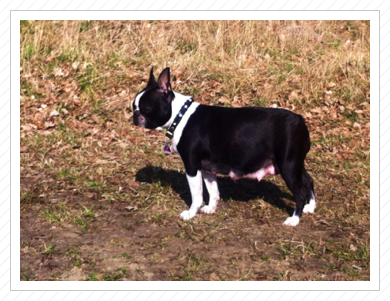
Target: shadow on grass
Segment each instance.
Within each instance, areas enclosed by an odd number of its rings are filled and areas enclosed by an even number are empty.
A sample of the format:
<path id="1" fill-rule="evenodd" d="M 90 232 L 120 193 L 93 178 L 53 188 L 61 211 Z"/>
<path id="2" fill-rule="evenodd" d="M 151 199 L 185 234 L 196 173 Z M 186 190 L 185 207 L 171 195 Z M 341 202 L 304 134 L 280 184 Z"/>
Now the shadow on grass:
<path id="1" fill-rule="evenodd" d="M 234 201 L 245 202 L 255 199 L 261 199 L 274 206 L 285 210 L 291 215 L 294 209 L 283 201 L 282 198 L 292 200 L 292 195 L 288 193 L 281 191 L 278 186 L 270 182 L 263 180 L 259 182 L 253 179 L 241 179 L 234 182 L 230 177 L 217 177 L 219 192 L 220 190 L 220 197 L 225 201 L 230 199 Z M 162 168 L 149 165 L 139 170 L 136 175 L 136 180 L 140 182 L 153 183 L 159 183 L 163 186 L 170 186 L 185 202 L 189 207 L 191 204 L 191 198 L 190 191 L 185 174 L 174 170 L 166 170 Z M 209 196 L 205 186 L 203 183 L 203 196 L 206 203 L 208 203 Z"/>

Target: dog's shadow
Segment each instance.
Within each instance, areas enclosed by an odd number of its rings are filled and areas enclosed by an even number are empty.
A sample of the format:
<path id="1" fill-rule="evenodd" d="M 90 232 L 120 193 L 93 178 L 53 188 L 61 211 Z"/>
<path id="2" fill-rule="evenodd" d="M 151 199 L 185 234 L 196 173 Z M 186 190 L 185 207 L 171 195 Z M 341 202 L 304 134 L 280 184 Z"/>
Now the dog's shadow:
<path id="1" fill-rule="evenodd" d="M 292 195 L 288 193 L 281 191 L 278 186 L 270 182 L 263 180 L 259 182 L 257 180 L 249 179 L 242 179 L 235 181 L 228 177 L 217 177 L 219 192 L 220 190 L 220 197 L 224 200 L 230 200 L 244 202 L 255 199 L 261 199 L 274 206 L 286 210 L 291 215 L 293 211 L 293 208 L 285 203 L 282 198 L 292 200 Z M 139 170 L 136 175 L 136 181 L 150 183 L 158 183 L 164 187 L 169 186 L 181 197 L 189 207 L 191 204 L 191 196 L 190 191 L 185 174 L 174 170 L 166 170 L 160 167 L 155 167 L 150 165 Z M 203 183 L 203 193 L 204 201 L 208 203 L 209 196 L 205 186 Z"/>

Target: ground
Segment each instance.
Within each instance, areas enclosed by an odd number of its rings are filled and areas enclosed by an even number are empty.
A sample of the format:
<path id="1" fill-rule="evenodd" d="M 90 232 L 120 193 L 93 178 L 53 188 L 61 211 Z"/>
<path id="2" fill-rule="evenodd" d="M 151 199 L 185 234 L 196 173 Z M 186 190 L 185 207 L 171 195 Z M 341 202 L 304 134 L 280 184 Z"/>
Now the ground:
<path id="1" fill-rule="evenodd" d="M 222 199 L 215 214 L 198 214 L 192 221 L 181 221 L 177 215 L 190 205 L 190 195 L 182 165 L 179 156 L 164 157 L 158 143 L 145 153 L 152 152 L 163 162 L 164 168 L 155 162 L 144 162 L 145 151 L 133 152 L 121 162 L 110 163 L 116 171 L 105 175 L 103 184 L 87 183 L 81 192 L 69 179 L 58 180 L 51 175 L 40 172 L 21 179 L 22 202 L 21 209 L 21 277 L 31 280 L 252 280 L 369 280 L 369 230 L 368 199 L 352 188 L 350 179 L 339 179 L 328 172 L 329 177 L 324 184 L 316 182 L 317 208 L 315 214 L 304 214 L 298 227 L 286 227 L 281 224 L 293 210 L 292 197 L 280 176 L 268 177 L 259 183 L 255 180 L 243 179 L 235 182 L 227 177 L 218 177 Z M 141 136 L 140 141 L 163 141 L 163 135 L 150 139 L 150 131 L 136 129 Z M 308 159 L 307 168 L 312 175 L 316 164 Z M 102 192 L 110 187 L 115 187 L 116 191 L 109 193 Z M 86 169 L 75 165 L 75 169 Z"/>

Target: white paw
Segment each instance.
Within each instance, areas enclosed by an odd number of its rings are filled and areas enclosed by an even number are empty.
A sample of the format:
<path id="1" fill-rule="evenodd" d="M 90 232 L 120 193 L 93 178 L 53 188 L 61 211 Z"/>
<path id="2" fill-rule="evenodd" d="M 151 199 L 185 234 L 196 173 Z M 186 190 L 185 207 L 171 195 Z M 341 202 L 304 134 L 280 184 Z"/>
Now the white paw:
<path id="1" fill-rule="evenodd" d="M 214 213 L 215 213 L 216 209 L 216 206 L 210 206 L 206 205 L 200 209 L 200 212 L 203 213 L 207 214 Z"/>
<path id="2" fill-rule="evenodd" d="M 285 220 L 284 225 L 291 226 L 295 226 L 299 224 L 299 220 L 300 220 L 298 216 L 293 215 L 292 217 L 289 217 Z"/>
<path id="3" fill-rule="evenodd" d="M 191 213 L 189 210 L 186 210 L 179 214 L 180 219 L 185 220 L 189 220 L 193 218 L 196 214 Z"/>
<path id="4" fill-rule="evenodd" d="M 316 208 L 315 204 L 311 203 L 307 204 L 306 204 L 303 209 L 303 212 L 306 213 L 314 213 L 315 208 Z"/>

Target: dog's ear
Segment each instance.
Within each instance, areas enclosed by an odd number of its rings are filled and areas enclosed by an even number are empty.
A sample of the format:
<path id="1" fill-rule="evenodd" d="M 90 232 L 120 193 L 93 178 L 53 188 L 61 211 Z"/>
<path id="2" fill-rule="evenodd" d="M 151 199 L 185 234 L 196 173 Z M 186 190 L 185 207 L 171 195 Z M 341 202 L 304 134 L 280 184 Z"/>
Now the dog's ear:
<path id="1" fill-rule="evenodd" d="M 148 82 L 147 87 L 152 87 L 156 85 L 157 83 L 155 78 L 153 74 L 153 68 L 152 66 L 150 73 L 149 79 Z"/>
<path id="2" fill-rule="evenodd" d="M 159 82 L 157 82 L 160 88 L 161 92 L 168 93 L 172 91 L 171 85 L 170 82 L 170 68 L 168 67 L 164 69 L 159 76 L 158 81 Z"/>

